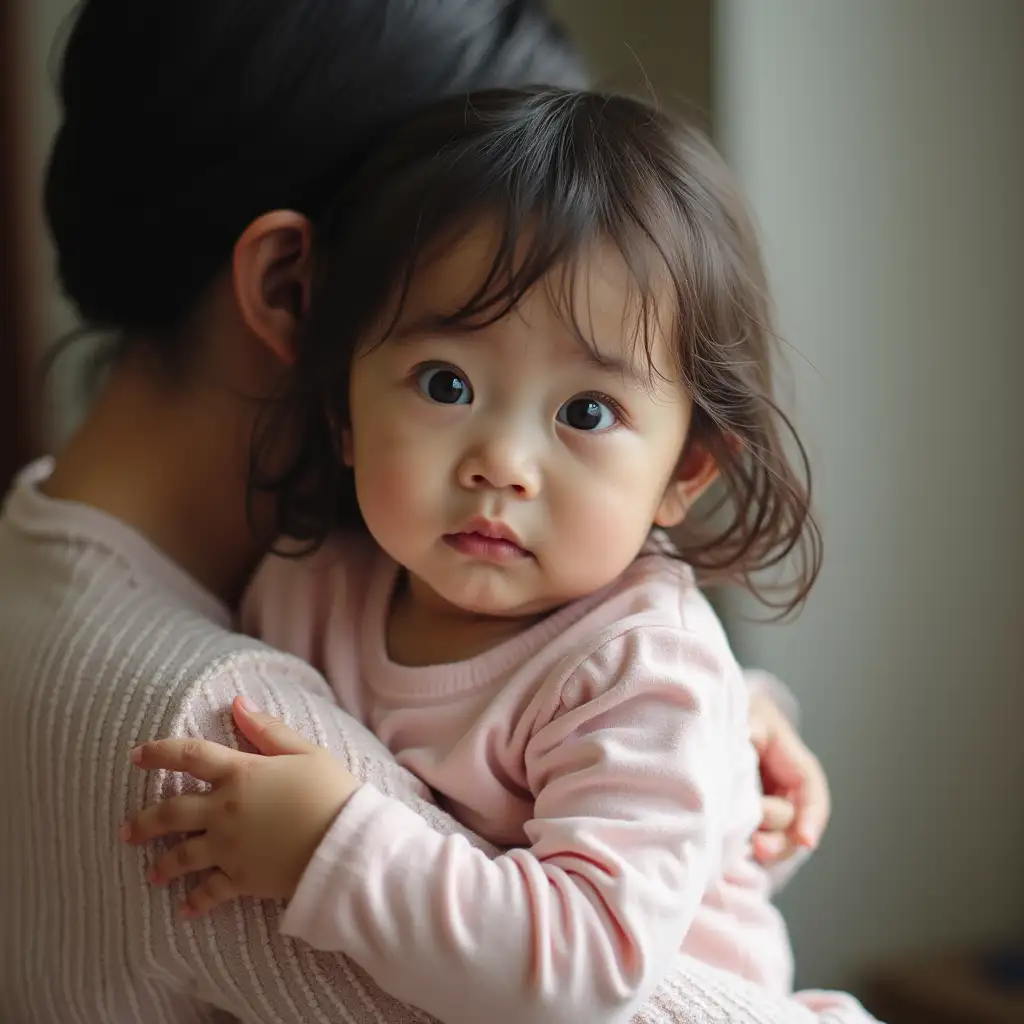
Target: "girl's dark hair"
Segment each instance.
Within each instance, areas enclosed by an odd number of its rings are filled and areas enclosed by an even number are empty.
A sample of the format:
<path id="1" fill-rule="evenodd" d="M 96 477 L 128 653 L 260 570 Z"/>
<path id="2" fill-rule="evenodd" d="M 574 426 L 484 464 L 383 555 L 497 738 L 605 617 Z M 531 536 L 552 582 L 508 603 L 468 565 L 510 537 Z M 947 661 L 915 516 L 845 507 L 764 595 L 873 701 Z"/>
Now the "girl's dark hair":
<path id="1" fill-rule="evenodd" d="M 575 266 L 594 240 L 615 245 L 630 269 L 640 316 L 637 339 L 650 359 L 653 329 L 670 301 L 678 372 L 695 405 L 689 441 L 707 448 L 717 461 L 724 492 L 720 506 L 698 525 L 688 520 L 679 539 L 680 555 L 708 579 L 737 578 L 783 614 L 803 601 L 821 566 L 821 536 L 810 514 L 809 460 L 790 422 L 773 399 L 771 359 L 775 345 L 766 279 L 754 229 L 730 173 L 705 136 L 688 124 L 630 98 L 560 90 L 489 91 L 439 103 L 403 125 L 342 189 L 315 232 L 316 281 L 287 396 L 270 408 L 253 450 L 252 487 L 275 495 L 280 532 L 316 544 L 330 530 L 361 525 L 351 474 L 338 464 L 334 424 L 347 422 L 350 365 L 358 345 L 387 340 L 379 325 L 383 313 L 392 326 L 399 320 L 411 275 L 486 216 L 496 221 L 500 237 L 491 264 L 482 268 L 479 286 L 461 310 L 437 310 L 439 329 L 473 331 L 506 315 L 536 283 L 550 288 L 581 344 L 590 343 L 568 300 Z M 299 424 L 298 452 L 282 474 L 262 472 L 262 452 L 282 450 L 276 442 L 282 428 L 292 435 Z M 780 590 L 754 575 L 795 555 L 796 576 Z"/>
<path id="2" fill-rule="evenodd" d="M 581 85 L 582 65 L 540 0 L 182 0 L 84 0 L 64 51 L 59 87 L 63 116 L 45 179 L 45 209 L 58 252 L 60 280 L 87 327 L 146 336 L 170 356 L 181 342 L 180 329 L 204 290 L 227 263 L 236 240 L 251 220 L 272 209 L 289 208 L 314 216 L 370 143 L 417 105 L 474 88 L 542 83 Z"/>

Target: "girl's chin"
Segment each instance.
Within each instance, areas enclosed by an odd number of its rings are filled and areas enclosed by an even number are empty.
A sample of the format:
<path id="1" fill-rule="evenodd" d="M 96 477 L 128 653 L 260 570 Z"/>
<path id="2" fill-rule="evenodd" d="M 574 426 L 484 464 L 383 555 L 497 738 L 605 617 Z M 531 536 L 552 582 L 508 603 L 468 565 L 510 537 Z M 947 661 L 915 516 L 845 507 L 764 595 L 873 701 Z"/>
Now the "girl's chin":
<path id="1" fill-rule="evenodd" d="M 448 579 L 436 586 L 428 585 L 439 604 L 450 608 L 453 613 L 478 617 L 513 619 L 534 616 L 545 612 L 545 602 L 536 600 L 532 596 L 513 592 L 511 588 L 503 589 L 480 586 L 480 581 L 455 581 Z"/>

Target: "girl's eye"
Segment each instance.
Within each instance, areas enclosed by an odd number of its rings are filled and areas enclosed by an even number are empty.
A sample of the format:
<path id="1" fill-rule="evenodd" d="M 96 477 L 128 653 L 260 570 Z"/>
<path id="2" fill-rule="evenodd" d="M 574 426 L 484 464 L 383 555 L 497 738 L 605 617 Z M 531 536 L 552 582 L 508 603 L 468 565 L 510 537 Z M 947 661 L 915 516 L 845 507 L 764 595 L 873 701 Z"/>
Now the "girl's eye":
<path id="1" fill-rule="evenodd" d="M 464 405 L 472 403 L 473 393 L 469 382 L 456 371 L 450 368 L 434 366 L 421 370 L 416 377 L 418 388 L 431 400 L 440 404 L 453 405 Z"/>
<path id="2" fill-rule="evenodd" d="M 607 403 L 590 396 L 583 396 L 572 399 L 561 407 L 557 415 L 558 421 L 576 430 L 589 432 L 604 431 L 616 425 L 618 417 L 613 409 Z"/>

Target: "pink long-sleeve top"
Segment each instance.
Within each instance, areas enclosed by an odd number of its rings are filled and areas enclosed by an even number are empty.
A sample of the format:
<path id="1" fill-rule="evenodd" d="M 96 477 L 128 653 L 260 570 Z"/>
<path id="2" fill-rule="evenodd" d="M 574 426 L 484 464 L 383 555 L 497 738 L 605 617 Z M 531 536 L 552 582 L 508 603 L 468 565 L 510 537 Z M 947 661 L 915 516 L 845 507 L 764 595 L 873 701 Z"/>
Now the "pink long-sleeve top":
<path id="1" fill-rule="evenodd" d="M 365 785 L 340 815 L 315 856 L 285 917 L 283 929 L 320 949 L 345 951 L 387 990 L 452 1024 L 579 1020 L 593 1024 L 627 1020 L 684 952 L 780 995 L 791 991 L 791 955 L 784 924 L 769 900 L 769 879 L 751 857 L 750 838 L 760 819 L 760 782 L 749 737 L 747 691 L 720 624 L 685 565 L 656 551 L 646 552 L 608 589 L 564 608 L 510 640 L 467 662 L 410 668 L 390 660 L 385 640 L 388 611 L 401 569 L 364 539 L 338 539 L 307 560 L 270 559 L 259 573 L 245 604 L 245 628 L 311 663 L 326 675 L 343 707 L 373 730 L 401 763 L 424 781 L 459 821 L 509 851 L 492 859 L 456 836 L 440 837 L 400 803 Z"/>

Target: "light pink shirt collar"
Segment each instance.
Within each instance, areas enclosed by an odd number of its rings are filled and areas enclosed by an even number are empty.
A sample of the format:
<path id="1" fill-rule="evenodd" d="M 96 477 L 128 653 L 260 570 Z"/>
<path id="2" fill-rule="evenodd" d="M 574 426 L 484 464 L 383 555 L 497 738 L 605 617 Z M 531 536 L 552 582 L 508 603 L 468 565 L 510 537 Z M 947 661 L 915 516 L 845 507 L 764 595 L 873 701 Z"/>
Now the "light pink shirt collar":
<path id="1" fill-rule="evenodd" d="M 383 695 L 422 700 L 442 699 L 487 686 L 511 668 L 524 662 L 581 619 L 604 599 L 604 590 L 568 604 L 516 635 L 475 657 L 454 663 L 414 667 L 405 666 L 391 660 L 387 652 L 386 629 L 388 614 L 399 575 L 399 567 L 384 552 L 379 552 L 375 562 L 359 627 L 361 651 L 367 678 L 374 689 Z"/>

